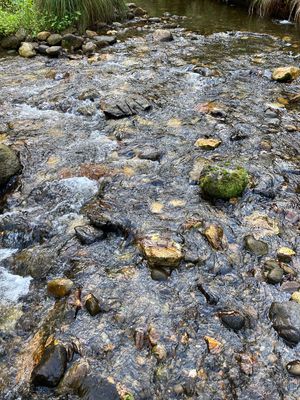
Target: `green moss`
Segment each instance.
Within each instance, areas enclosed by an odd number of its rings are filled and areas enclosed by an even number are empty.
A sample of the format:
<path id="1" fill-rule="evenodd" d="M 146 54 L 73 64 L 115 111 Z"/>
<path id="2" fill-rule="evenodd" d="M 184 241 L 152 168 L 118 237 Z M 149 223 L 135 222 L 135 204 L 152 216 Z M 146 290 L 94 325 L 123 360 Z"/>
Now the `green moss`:
<path id="1" fill-rule="evenodd" d="M 249 179 L 247 171 L 243 168 L 239 167 L 235 169 L 227 169 L 216 166 L 207 166 L 202 172 L 199 183 L 202 190 L 203 194 L 209 197 L 215 198 L 228 199 L 235 197 L 241 196 L 248 183 Z"/>

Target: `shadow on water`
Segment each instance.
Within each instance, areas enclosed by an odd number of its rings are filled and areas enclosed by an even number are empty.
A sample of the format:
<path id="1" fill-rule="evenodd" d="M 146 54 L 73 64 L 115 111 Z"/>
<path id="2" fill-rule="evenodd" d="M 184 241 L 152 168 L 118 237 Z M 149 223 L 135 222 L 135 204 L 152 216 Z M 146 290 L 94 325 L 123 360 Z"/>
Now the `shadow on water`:
<path id="1" fill-rule="evenodd" d="M 187 16 L 188 18 L 183 25 L 187 28 L 206 35 L 216 32 L 229 31 L 245 31 L 267 33 L 279 36 L 290 34 L 299 37 L 299 30 L 292 24 L 282 23 L 282 21 L 273 21 L 270 19 L 262 19 L 255 15 L 250 15 L 247 8 L 236 7 L 221 3 L 217 1 L 205 0 L 192 0 L 188 1 L 176 0 L 154 0 L 150 2 L 147 0 L 138 0 L 137 3 L 146 9 L 153 16 L 160 16 L 166 12 L 182 16 Z"/>

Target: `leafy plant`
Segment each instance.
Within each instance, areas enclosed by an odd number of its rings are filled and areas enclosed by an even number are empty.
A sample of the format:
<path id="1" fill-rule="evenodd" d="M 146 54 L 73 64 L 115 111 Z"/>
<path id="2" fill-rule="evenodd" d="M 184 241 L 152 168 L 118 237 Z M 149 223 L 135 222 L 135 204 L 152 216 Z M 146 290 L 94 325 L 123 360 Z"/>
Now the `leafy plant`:
<path id="1" fill-rule="evenodd" d="M 60 32 L 75 24 L 79 21 L 80 17 L 80 12 L 76 12 L 72 14 L 65 14 L 64 16 L 60 17 L 56 15 L 52 14 L 52 15 L 47 13 L 43 18 L 43 28 L 46 29 L 56 32 Z"/>
<path id="2" fill-rule="evenodd" d="M 6 0 L 3 2 L 1 2 L 0 9 L 0 35 L 7 35 L 16 32 L 18 29 L 23 28 L 29 33 L 35 32 L 39 30 L 41 21 L 38 17 L 38 12 L 34 2 L 34 0 L 28 0 L 10 1 Z"/>

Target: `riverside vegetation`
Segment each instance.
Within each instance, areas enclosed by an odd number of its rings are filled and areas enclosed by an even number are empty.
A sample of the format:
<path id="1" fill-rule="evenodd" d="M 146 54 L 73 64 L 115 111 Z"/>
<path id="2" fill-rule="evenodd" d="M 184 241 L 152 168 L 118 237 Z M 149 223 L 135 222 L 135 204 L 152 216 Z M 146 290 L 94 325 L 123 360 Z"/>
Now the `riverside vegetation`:
<path id="1" fill-rule="evenodd" d="M 300 358 L 299 168 L 300 97 L 299 40 L 296 26 L 250 16 L 247 10 L 209 1 L 154 0 L 146 12 L 148 0 L 126 4 L 124 19 L 105 22 L 100 19 L 83 31 L 86 19 L 65 31 L 39 30 L 33 36 L 21 28 L 1 40 L 0 79 L 0 398 L 4 400 L 248 400 L 299 400 Z"/>

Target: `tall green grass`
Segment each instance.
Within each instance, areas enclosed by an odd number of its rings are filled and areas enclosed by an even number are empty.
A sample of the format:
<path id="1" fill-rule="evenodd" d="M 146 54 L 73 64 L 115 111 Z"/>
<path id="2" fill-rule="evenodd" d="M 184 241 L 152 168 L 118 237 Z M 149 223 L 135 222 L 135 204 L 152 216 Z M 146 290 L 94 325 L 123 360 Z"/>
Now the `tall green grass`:
<path id="1" fill-rule="evenodd" d="M 124 0 L 37 0 L 37 4 L 41 12 L 53 15 L 59 18 L 64 18 L 65 15 L 79 15 L 78 22 L 81 29 L 83 29 L 94 24 L 98 21 L 106 22 L 110 22 L 119 16 L 122 17 L 125 15 L 125 5 Z"/>

